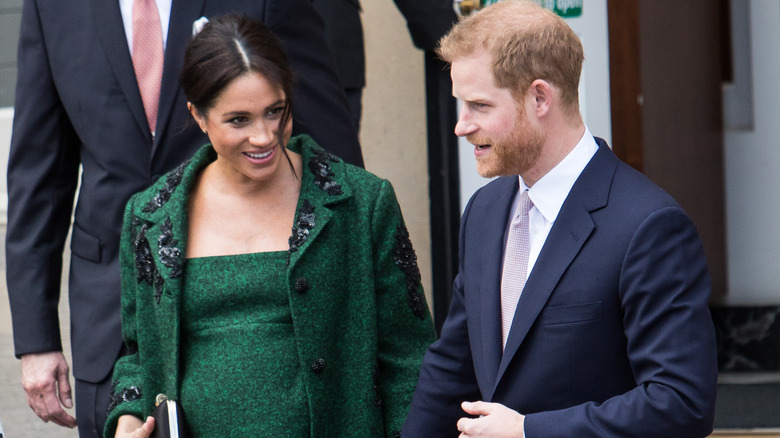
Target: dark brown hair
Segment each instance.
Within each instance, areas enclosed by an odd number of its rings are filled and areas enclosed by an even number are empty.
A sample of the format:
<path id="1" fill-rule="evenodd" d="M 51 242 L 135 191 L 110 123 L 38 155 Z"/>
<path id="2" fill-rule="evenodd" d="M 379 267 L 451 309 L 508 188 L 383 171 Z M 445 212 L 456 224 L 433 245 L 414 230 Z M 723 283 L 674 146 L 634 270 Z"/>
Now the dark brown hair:
<path id="1" fill-rule="evenodd" d="M 179 77 L 180 83 L 188 100 L 202 116 L 205 116 L 228 85 L 238 77 L 251 72 L 260 74 L 274 86 L 280 89 L 285 94 L 285 105 L 280 122 L 277 137 L 286 156 L 283 137 L 284 128 L 292 117 L 291 91 L 294 78 L 288 60 L 278 40 L 266 25 L 243 15 L 235 14 L 228 14 L 211 19 L 193 39 L 186 48 L 182 70 Z"/>

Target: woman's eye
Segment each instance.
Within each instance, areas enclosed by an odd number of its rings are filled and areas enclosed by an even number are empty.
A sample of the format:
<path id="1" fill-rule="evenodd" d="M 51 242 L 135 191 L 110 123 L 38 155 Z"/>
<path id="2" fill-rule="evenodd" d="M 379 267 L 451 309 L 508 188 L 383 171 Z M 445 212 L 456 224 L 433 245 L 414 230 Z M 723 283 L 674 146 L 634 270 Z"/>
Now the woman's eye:
<path id="1" fill-rule="evenodd" d="M 273 108 L 267 112 L 267 116 L 273 118 L 280 117 L 284 110 L 284 106 L 281 106 Z"/>
<path id="2" fill-rule="evenodd" d="M 228 122 L 229 124 L 238 125 L 248 122 L 248 118 L 243 116 L 239 116 L 229 119 Z"/>

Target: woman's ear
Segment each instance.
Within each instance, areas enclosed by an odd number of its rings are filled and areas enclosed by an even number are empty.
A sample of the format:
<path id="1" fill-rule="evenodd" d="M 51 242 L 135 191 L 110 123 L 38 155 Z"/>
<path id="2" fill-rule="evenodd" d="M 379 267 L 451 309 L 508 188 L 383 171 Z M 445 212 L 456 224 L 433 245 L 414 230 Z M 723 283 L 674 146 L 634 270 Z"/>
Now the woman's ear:
<path id="1" fill-rule="evenodd" d="M 207 134 L 205 119 L 191 102 L 188 101 L 187 104 L 188 109 L 198 125 L 204 134 Z"/>

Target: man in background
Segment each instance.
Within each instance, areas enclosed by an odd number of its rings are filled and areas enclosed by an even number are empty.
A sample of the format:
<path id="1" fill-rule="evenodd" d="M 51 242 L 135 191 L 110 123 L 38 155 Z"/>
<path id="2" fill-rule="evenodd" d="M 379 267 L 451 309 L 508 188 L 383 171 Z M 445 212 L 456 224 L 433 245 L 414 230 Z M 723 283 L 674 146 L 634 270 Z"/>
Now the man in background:
<path id="1" fill-rule="evenodd" d="M 362 91 L 365 85 L 365 53 L 362 22 L 360 17 L 361 9 L 359 0 L 313 0 L 313 5 L 323 19 L 325 26 L 325 36 L 334 58 L 338 75 L 344 87 L 348 99 L 351 117 L 355 126 L 359 130 L 362 111 Z M 408 28 L 415 46 L 423 50 L 434 50 L 439 40 L 450 28 L 457 19 L 451 0 L 395 0 L 396 5 L 406 19 Z"/>

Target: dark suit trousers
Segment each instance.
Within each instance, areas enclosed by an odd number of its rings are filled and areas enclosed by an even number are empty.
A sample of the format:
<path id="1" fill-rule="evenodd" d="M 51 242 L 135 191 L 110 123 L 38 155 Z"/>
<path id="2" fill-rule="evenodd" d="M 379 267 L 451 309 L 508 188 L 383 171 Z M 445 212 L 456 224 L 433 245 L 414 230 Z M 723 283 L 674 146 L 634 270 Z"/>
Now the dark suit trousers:
<path id="1" fill-rule="evenodd" d="M 78 424 L 79 438 L 102 438 L 107 415 L 111 382 L 111 373 L 104 380 L 98 383 L 93 383 L 75 379 L 76 415 Z"/>

